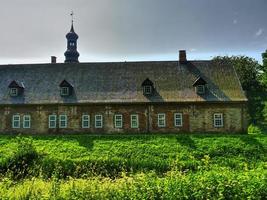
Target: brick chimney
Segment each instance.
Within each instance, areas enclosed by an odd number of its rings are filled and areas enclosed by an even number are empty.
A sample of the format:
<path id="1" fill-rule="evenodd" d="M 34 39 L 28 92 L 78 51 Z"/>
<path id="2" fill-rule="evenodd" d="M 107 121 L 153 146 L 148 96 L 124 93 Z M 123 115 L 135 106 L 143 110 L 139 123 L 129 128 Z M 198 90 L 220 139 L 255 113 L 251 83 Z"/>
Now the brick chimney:
<path id="1" fill-rule="evenodd" d="M 57 63 L 57 57 L 55 56 L 51 56 L 51 63 L 53 64 Z"/>
<path id="2" fill-rule="evenodd" d="M 182 63 L 186 63 L 187 61 L 186 54 L 186 50 L 180 50 L 179 53 L 179 62 Z"/>

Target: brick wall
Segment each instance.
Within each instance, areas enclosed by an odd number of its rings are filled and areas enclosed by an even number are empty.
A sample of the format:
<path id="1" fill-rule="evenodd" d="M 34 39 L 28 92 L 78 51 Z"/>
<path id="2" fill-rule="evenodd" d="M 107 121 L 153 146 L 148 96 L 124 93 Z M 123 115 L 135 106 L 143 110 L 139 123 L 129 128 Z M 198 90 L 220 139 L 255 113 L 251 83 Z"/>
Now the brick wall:
<path id="1" fill-rule="evenodd" d="M 201 104 L 156 104 L 150 105 L 140 104 L 118 105 L 44 105 L 4 106 L 0 107 L 0 133 L 30 133 L 34 134 L 59 133 L 134 133 L 159 132 L 165 133 L 182 132 L 245 132 L 247 128 L 247 116 L 245 104 L 209 104 L 205 103 Z M 48 117 L 51 113 L 56 115 L 65 114 L 68 116 L 68 127 L 63 129 L 59 128 L 51 129 L 48 128 Z M 25 129 L 21 128 L 17 129 L 12 128 L 12 116 L 15 114 L 20 114 L 22 123 L 23 115 L 27 114 L 31 115 L 31 129 Z M 213 123 L 213 113 L 223 113 L 224 119 L 224 126 L 220 128 L 214 128 Z M 123 128 L 114 128 L 114 114 L 123 114 Z M 174 127 L 174 113 L 178 113 L 182 113 L 183 119 L 183 127 Z M 130 115 L 133 114 L 138 114 L 139 118 L 139 128 L 135 129 L 131 128 Z M 94 128 L 94 116 L 98 114 L 103 115 L 103 128 Z M 165 113 L 166 117 L 166 127 L 158 128 L 158 113 Z M 86 114 L 90 115 L 90 128 L 86 129 L 82 128 L 82 114 Z"/>

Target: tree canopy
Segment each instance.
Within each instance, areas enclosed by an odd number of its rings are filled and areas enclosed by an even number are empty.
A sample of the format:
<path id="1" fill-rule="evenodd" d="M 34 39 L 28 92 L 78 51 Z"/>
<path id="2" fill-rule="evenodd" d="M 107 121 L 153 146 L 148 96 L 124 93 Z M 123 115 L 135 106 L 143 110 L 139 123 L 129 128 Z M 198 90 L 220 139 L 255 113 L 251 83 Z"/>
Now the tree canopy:
<path id="1" fill-rule="evenodd" d="M 250 91 L 260 87 L 260 79 L 261 75 L 262 67 L 255 59 L 245 56 L 218 56 L 213 58 L 213 60 L 218 61 L 225 62 L 229 63 L 234 66 L 242 86 L 244 90 Z"/>

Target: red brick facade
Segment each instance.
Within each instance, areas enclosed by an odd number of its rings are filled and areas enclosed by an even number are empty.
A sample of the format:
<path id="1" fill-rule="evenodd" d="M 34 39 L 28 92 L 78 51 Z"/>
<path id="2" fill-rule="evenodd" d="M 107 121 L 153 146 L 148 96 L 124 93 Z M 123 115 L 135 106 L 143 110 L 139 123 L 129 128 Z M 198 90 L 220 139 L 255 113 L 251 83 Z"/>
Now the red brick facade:
<path id="1" fill-rule="evenodd" d="M 246 105 L 237 103 L 214 103 L 184 104 L 172 103 L 164 104 L 117 104 L 85 105 L 81 104 L 77 105 L 34 105 L 2 106 L 0 109 L 0 132 L 5 133 L 24 133 L 39 134 L 52 133 L 56 134 L 61 133 L 146 133 L 162 133 L 195 132 L 229 132 L 233 133 L 238 132 L 246 132 L 247 127 L 246 114 Z M 49 128 L 49 115 L 53 114 L 58 115 L 67 115 L 67 128 L 59 128 L 58 124 L 59 122 L 57 117 L 57 128 Z M 223 113 L 223 127 L 217 128 L 214 127 L 213 120 L 214 113 Z M 122 114 L 123 118 L 123 128 L 114 128 L 114 118 L 115 114 Z M 20 124 L 21 124 L 20 128 L 12 128 L 12 115 L 19 114 L 21 119 Z M 103 128 L 95 128 L 94 119 L 95 121 L 94 115 L 103 115 Z M 22 128 L 23 116 L 27 114 L 31 116 L 31 128 Z M 82 128 L 82 114 L 86 114 L 90 115 L 90 128 Z M 174 122 L 174 113 L 182 113 L 182 127 L 175 127 Z M 139 128 L 131 128 L 131 114 L 137 114 L 139 119 Z M 158 116 L 159 112 L 165 114 L 166 127 L 158 127 Z"/>

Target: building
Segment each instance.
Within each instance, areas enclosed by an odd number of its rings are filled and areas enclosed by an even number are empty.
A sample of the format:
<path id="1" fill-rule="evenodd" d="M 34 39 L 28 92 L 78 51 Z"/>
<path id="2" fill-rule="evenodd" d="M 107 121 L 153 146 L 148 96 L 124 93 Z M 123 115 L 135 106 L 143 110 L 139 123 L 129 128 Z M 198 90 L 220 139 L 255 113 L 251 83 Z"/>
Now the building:
<path id="1" fill-rule="evenodd" d="M 0 66 L 0 133 L 7 133 L 93 133 L 156 133 L 163 132 L 167 133 L 186 132 L 245 132 L 247 128 L 246 111 L 247 100 L 241 86 L 233 66 L 213 61 L 188 61 L 184 50 L 180 51 L 179 60 L 175 61 L 91 63 L 79 63 L 78 59 L 77 42 L 78 37 L 72 25 L 70 31 L 67 35 L 67 47 L 65 63 L 56 63 L 56 58 L 52 57 L 50 64 L 36 64 L 4 65 Z"/>

